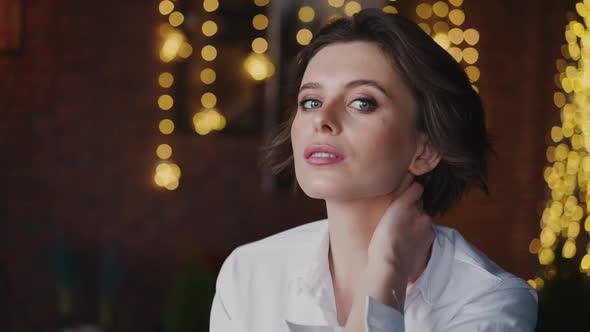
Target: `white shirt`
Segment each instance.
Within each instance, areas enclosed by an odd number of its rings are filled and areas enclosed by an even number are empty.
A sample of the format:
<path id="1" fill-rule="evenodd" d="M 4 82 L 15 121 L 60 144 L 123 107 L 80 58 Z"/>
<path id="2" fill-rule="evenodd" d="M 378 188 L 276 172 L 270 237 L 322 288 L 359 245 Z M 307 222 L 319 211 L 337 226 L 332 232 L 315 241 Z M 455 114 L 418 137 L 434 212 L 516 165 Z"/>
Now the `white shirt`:
<path id="1" fill-rule="evenodd" d="M 225 260 L 217 278 L 216 291 L 212 306 L 210 320 L 210 332 L 297 332 L 344 331 L 337 321 L 334 291 L 328 261 L 329 239 L 328 222 L 324 219 L 287 230 L 264 239 L 238 247 Z M 503 270 L 468 242 L 455 229 L 435 225 L 436 237 L 432 247 L 431 257 L 425 270 L 414 284 L 408 285 L 403 316 L 398 311 L 367 296 L 365 304 L 365 332 L 426 332 L 430 331 L 481 332 L 534 331 L 537 317 L 537 294 L 526 282 Z"/>

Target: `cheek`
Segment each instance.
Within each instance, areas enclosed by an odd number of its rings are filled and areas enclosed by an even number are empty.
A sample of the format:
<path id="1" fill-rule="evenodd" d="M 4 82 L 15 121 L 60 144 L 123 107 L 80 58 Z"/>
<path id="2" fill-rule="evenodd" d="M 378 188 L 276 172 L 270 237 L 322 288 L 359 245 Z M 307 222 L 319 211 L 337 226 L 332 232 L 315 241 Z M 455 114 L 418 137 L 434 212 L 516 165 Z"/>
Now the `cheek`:
<path id="1" fill-rule="evenodd" d="M 412 156 L 411 145 L 409 140 L 403 131 L 390 128 L 379 130 L 375 130 L 364 135 L 360 135 L 356 141 L 357 146 L 356 150 L 361 153 L 360 157 L 361 161 L 358 165 L 363 170 L 372 170 L 365 173 L 372 178 L 371 182 L 379 182 L 388 187 L 397 183 L 398 179 L 409 166 Z"/>
<path id="2" fill-rule="evenodd" d="M 301 136 L 299 122 L 295 118 L 291 125 L 291 133 L 290 131 L 291 141 L 292 147 L 294 152 L 298 150 L 300 145 L 300 140 Z"/>

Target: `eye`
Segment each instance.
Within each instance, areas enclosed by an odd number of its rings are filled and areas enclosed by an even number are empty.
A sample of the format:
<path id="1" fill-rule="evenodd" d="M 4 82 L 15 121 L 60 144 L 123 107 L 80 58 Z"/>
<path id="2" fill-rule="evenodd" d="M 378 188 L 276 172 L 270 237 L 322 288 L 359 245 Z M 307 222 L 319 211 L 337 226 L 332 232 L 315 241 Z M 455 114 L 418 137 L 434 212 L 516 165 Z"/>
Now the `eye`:
<path id="1" fill-rule="evenodd" d="M 321 102 L 317 100 L 313 99 L 305 99 L 307 100 L 302 100 L 299 105 L 305 109 L 315 109 L 320 107 L 321 106 Z"/>
<path id="2" fill-rule="evenodd" d="M 361 98 L 354 100 L 350 105 L 354 108 L 364 112 L 369 112 L 373 110 L 377 106 L 375 101 L 369 98 Z"/>

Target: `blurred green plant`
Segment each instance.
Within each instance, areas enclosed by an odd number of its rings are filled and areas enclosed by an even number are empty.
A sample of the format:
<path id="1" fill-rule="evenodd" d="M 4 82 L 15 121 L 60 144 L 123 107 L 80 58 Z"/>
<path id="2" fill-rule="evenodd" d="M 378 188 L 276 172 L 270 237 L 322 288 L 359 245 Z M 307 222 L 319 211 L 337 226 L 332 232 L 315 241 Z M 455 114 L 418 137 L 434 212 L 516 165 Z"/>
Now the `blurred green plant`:
<path id="1" fill-rule="evenodd" d="M 164 311 L 163 324 L 164 331 L 169 332 L 205 332 L 209 330 L 209 320 L 210 310 L 215 290 L 215 280 L 204 267 L 201 261 L 198 257 L 193 256 L 183 264 L 177 275 L 175 285 L 169 297 Z"/>
<path id="2" fill-rule="evenodd" d="M 547 275 L 543 286 L 538 293 L 539 297 L 538 320 L 536 331 L 541 332 L 568 331 L 589 331 L 588 315 L 590 312 L 590 278 L 580 272 L 579 260 L 564 258 L 560 255 L 557 255 Z M 561 241 L 559 247 L 563 247 L 563 241 Z"/>

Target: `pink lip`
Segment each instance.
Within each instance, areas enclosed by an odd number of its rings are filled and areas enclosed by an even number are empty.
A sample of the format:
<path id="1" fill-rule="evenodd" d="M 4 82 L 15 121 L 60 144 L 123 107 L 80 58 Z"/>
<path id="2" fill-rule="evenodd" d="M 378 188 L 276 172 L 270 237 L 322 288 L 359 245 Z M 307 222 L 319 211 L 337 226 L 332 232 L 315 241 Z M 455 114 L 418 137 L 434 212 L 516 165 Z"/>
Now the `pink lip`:
<path id="1" fill-rule="evenodd" d="M 304 157 L 309 164 L 316 165 L 329 165 L 338 163 L 344 160 L 345 158 L 341 152 L 335 147 L 331 145 L 327 144 L 314 144 L 307 147 L 304 152 Z M 317 152 L 324 152 L 332 154 L 336 156 L 336 158 L 332 158 L 312 157 L 312 154 Z"/>

